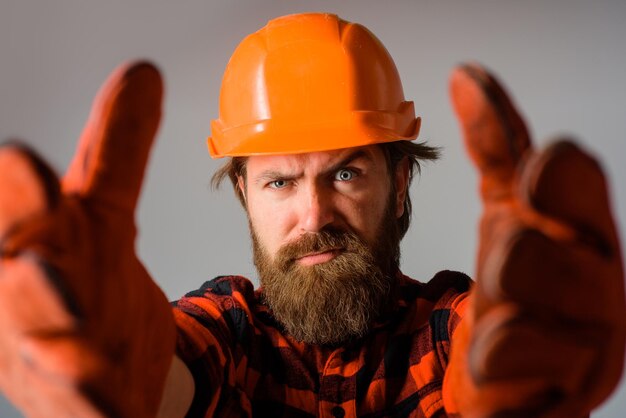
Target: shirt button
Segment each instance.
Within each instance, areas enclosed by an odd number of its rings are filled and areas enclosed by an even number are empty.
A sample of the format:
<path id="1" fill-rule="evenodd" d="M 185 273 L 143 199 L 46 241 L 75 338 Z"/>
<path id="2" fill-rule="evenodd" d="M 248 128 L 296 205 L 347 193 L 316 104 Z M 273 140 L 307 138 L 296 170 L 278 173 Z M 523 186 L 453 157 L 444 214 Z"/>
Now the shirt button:
<path id="1" fill-rule="evenodd" d="M 336 406 L 332 408 L 331 413 L 335 418 L 343 418 L 345 415 L 345 411 L 342 407 L 338 406 Z"/>

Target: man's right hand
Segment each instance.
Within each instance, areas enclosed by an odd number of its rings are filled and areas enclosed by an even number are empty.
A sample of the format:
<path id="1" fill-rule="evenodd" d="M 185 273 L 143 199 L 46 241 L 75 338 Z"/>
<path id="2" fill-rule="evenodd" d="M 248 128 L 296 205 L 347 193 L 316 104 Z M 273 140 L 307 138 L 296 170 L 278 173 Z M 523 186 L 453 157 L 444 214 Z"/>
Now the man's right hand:
<path id="1" fill-rule="evenodd" d="M 148 155 L 160 118 L 162 82 L 158 72 L 151 64 L 139 63 L 117 69 L 100 91 L 80 141 L 76 155 L 62 181 L 33 153 L 20 145 L 9 143 L 0 147 L 0 389 L 28 417 L 152 417 L 156 415 L 174 351 L 176 333 L 171 310 L 166 298 L 137 259 L 134 244 L 136 233 L 134 213 Z"/>
<path id="2" fill-rule="evenodd" d="M 598 161 L 571 141 L 561 140 L 541 150 L 534 150 L 524 123 L 504 90 L 492 75 L 479 65 L 469 64 L 456 69 L 451 78 L 451 97 L 463 131 L 467 151 L 479 171 L 483 207 L 475 284 L 467 313 L 453 336 L 444 394 L 449 411 L 459 412 L 464 417 L 583 417 L 607 398 L 618 383 L 623 369 L 626 340 L 626 303 L 624 295 L 624 273 L 618 236 L 613 219 L 606 178 Z"/>

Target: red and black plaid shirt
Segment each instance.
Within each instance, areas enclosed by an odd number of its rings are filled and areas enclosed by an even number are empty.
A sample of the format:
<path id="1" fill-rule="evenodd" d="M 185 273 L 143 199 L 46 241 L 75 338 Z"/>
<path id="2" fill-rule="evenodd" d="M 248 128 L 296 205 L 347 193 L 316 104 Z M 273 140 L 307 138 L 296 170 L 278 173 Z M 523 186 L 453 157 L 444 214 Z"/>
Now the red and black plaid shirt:
<path id="1" fill-rule="evenodd" d="M 195 379 L 196 391 L 188 417 L 433 417 L 446 416 L 442 399 L 442 382 L 448 359 L 450 337 L 464 314 L 471 279 L 460 273 L 445 271 L 439 273 L 426 284 L 402 276 L 395 314 L 375 325 L 366 337 L 337 349 L 299 343 L 286 335 L 247 279 L 236 276 L 217 277 L 174 303 L 174 313 L 179 329 L 178 354 L 188 366 Z"/>

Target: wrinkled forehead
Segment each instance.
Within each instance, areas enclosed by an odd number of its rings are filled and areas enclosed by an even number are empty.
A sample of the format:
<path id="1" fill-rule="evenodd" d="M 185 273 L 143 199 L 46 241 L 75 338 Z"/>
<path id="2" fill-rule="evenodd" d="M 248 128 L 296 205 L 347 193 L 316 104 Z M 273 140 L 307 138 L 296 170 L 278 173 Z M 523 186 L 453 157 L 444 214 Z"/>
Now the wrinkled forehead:
<path id="1" fill-rule="evenodd" d="M 385 159 L 384 154 L 380 147 L 376 145 L 368 145 L 370 146 L 355 147 L 336 150 L 292 154 L 276 155 L 258 155 L 247 157 L 247 172 L 248 178 L 252 178 L 262 172 L 271 171 L 287 175 L 306 174 L 314 175 L 319 173 L 323 173 L 332 168 L 339 167 L 343 164 L 348 164 L 354 162 L 365 164 L 376 167 L 385 165 Z"/>

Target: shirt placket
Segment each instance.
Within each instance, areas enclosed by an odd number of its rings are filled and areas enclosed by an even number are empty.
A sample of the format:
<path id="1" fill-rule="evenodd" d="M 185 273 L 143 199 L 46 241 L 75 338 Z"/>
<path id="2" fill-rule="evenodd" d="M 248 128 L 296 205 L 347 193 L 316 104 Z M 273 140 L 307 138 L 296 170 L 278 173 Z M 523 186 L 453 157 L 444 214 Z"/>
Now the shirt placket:
<path id="1" fill-rule="evenodd" d="M 344 349 L 336 349 L 329 357 L 320 376 L 320 389 L 319 418 L 356 418 L 356 386 L 355 382 L 350 383 L 356 372 L 356 363 L 348 360 Z"/>

